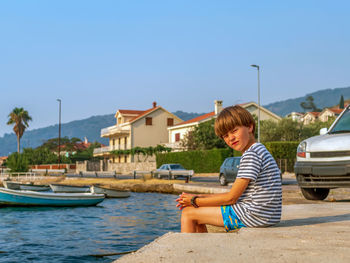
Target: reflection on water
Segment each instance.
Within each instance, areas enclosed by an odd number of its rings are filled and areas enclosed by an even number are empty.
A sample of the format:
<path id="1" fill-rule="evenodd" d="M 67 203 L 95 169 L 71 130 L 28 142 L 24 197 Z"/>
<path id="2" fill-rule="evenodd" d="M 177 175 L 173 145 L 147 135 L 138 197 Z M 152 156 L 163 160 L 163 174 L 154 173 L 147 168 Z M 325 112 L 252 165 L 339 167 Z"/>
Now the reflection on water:
<path id="1" fill-rule="evenodd" d="M 176 196 L 151 193 L 133 193 L 130 198 L 122 199 L 107 199 L 95 207 L 58 208 L 40 207 L 6 207 L 0 208 L 0 250 L 7 253 L 0 253 L 0 261 L 7 262 L 25 262 L 29 261 L 38 262 L 110 262 L 117 257 L 96 258 L 88 255 L 121 252 L 135 250 L 141 247 L 167 232 L 180 230 L 180 213 L 175 206 Z"/>

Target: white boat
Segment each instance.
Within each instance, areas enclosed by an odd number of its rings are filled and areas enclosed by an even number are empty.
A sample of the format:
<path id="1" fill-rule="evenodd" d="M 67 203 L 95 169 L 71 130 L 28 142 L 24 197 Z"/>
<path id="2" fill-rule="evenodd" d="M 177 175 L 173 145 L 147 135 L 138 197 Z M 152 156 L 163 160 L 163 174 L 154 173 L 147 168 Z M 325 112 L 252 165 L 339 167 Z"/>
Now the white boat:
<path id="1" fill-rule="evenodd" d="M 130 197 L 130 192 L 126 191 L 115 190 L 113 189 L 102 187 L 98 185 L 95 185 L 91 186 L 91 191 L 92 193 L 103 194 L 108 198 L 125 198 Z"/>
<path id="2" fill-rule="evenodd" d="M 5 206 L 90 206 L 95 205 L 103 201 L 105 197 L 103 194 L 83 193 L 63 193 L 41 192 L 30 191 L 16 190 L 8 189 L 0 187 L 0 205 Z"/>
<path id="3" fill-rule="evenodd" d="M 53 192 L 58 193 L 86 193 L 90 192 L 90 186 L 78 186 L 59 184 L 50 184 L 50 188 L 51 188 Z"/>
<path id="4" fill-rule="evenodd" d="M 15 190 L 20 190 L 20 184 L 21 184 L 20 182 L 8 181 L 5 180 L 2 182 L 5 188 Z"/>

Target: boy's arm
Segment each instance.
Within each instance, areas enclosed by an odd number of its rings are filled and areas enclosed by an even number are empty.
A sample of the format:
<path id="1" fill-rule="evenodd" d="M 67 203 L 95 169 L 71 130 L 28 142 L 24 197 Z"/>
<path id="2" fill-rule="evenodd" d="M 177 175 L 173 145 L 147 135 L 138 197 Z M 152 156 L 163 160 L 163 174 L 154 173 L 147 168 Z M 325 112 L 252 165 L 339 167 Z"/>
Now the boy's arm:
<path id="1" fill-rule="evenodd" d="M 250 181 L 250 179 L 242 178 L 237 178 L 232 186 L 230 192 L 219 194 L 214 194 L 206 196 L 200 195 L 199 194 L 197 200 L 196 198 L 196 203 L 199 207 L 204 206 L 208 207 L 209 206 L 213 206 L 230 205 L 236 203 L 239 198 L 245 190 L 247 187 Z M 187 206 L 191 206 L 191 198 L 195 195 L 191 194 L 182 194 L 179 199 L 177 199 L 182 209 L 183 208 Z"/>

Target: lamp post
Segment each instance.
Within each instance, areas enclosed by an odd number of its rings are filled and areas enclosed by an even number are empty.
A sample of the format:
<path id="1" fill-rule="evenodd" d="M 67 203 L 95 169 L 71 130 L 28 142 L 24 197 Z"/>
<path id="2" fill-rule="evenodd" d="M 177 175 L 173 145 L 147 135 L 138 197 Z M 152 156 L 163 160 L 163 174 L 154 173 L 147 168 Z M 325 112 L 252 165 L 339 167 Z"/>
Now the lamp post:
<path id="1" fill-rule="evenodd" d="M 251 67 L 253 67 L 257 69 L 258 75 L 258 142 L 260 142 L 260 67 L 258 65 L 252 64 Z"/>
<path id="2" fill-rule="evenodd" d="M 61 132 L 61 99 L 57 99 L 57 100 L 59 103 L 59 130 L 58 145 L 58 169 L 60 169 L 60 148 Z"/>

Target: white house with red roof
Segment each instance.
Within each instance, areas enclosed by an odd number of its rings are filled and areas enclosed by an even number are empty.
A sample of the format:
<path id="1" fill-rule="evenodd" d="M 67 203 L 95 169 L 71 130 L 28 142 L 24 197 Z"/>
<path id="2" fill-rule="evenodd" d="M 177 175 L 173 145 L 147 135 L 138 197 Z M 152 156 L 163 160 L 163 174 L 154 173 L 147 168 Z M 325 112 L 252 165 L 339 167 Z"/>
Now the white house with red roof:
<path id="1" fill-rule="evenodd" d="M 321 113 L 320 113 L 318 117 L 320 121 L 325 122 L 327 122 L 330 116 L 331 117 L 335 117 L 339 116 L 343 109 L 339 109 L 338 107 L 336 108 L 324 108 Z"/>
<path id="2" fill-rule="evenodd" d="M 191 132 L 197 126 L 201 123 L 208 121 L 216 117 L 221 111 L 223 106 L 222 105 L 223 102 L 219 100 L 214 100 L 214 111 L 208 113 L 197 117 L 190 120 L 185 121 L 173 126 L 168 128 L 169 134 L 169 142 L 166 146 L 173 148 L 175 150 L 182 150 L 181 141 L 185 137 L 187 133 Z M 275 121 L 281 120 L 281 117 L 268 110 L 261 106 L 260 107 L 260 116 L 261 120 L 265 120 L 269 119 Z M 258 116 L 258 105 L 254 102 L 250 102 L 239 105 L 248 110 L 252 114 Z"/>
<path id="3" fill-rule="evenodd" d="M 303 117 L 302 119 L 305 126 L 306 125 L 307 125 L 316 121 L 318 118 L 320 114 L 320 112 L 306 112 Z"/>
<path id="4" fill-rule="evenodd" d="M 115 113 L 116 124 L 101 130 L 101 137 L 108 138 L 109 140 L 109 146 L 94 149 L 94 157 L 103 157 L 113 163 L 127 163 L 134 162 L 133 156 L 129 155 L 120 155 L 117 157 L 110 153 L 111 151 L 118 150 L 125 150 L 137 147 L 143 147 L 156 146 L 159 144 L 165 144 L 169 142 L 168 132 L 167 128 L 182 122 L 183 120 L 166 110 L 161 106 L 157 106 L 156 102 L 153 102 L 153 107 L 146 110 L 124 110 L 120 109 Z"/>

